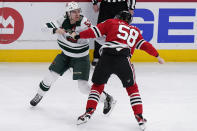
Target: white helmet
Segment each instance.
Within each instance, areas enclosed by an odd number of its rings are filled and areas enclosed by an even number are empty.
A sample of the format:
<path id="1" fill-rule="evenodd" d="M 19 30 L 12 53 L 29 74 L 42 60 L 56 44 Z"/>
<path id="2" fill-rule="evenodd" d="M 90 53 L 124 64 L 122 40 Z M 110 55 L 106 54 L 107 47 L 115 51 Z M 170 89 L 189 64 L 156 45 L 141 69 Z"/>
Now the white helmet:
<path id="1" fill-rule="evenodd" d="M 68 13 L 73 10 L 80 9 L 81 11 L 81 8 L 79 6 L 77 2 L 70 2 L 66 4 L 66 12 L 68 12 Z"/>

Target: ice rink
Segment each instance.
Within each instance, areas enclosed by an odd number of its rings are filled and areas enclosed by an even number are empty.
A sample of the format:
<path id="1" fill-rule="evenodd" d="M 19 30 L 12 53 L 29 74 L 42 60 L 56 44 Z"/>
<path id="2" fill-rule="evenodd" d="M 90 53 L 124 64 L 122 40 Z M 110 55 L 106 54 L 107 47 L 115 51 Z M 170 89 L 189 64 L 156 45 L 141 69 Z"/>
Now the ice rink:
<path id="1" fill-rule="evenodd" d="M 59 79 L 56 82 L 37 107 L 32 108 L 29 103 L 29 102 L 34 96 L 38 88 L 39 83 L 47 72 L 47 69 L 50 63 L 0 63 L 0 131 L 140 131 L 132 111 L 127 94 L 120 81 L 116 76 L 112 75 L 106 86 L 105 90 L 114 96 L 117 101 L 117 103 L 112 113 L 109 117 L 105 117 L 102 113 L 103 103 L 100 103 L 91 120 L 86 124 L 79 126 L 76 125 L 76 121 L 78 116 L 82 115 L 85 111 L 87 96 L 81 94 L 77 87 L 77 82 L 72 80 L 72 70 L 68 71 Z M 146 131 L 197 131 L 196 120 L 197 122 L 197 63 L 167 63 L 163 65 L 155 63 L 134 63 L 136 72 L 137 81 L 144 106 L 144 117 L 146 117 L 148 121 Z"/>

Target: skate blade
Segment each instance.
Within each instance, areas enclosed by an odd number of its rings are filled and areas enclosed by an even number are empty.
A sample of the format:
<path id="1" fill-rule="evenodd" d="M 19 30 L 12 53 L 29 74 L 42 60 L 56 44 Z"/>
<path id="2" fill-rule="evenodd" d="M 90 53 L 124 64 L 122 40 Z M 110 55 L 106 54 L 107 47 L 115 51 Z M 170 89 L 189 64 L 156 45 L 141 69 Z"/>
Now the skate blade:
<path id="1" fill-rule="evenodd" d="M 146 127 L 146 122 L 143 123 L 145 124 L 140 125 L 140 129 L 143 131 L 145 131 Z"/>
<path id="2" fill-rule="evenodd" d="M 145 131 L 146 127 L 141 127 L 140 125 L 140 129 L 143 131 Z"/>
<path id="3" fill-rule="evenodd" d="M 78 125 L 82 125 L 88 122 L 86 121 L 77 121 L 77 125 L 76 123 L 77 127 Z"/>

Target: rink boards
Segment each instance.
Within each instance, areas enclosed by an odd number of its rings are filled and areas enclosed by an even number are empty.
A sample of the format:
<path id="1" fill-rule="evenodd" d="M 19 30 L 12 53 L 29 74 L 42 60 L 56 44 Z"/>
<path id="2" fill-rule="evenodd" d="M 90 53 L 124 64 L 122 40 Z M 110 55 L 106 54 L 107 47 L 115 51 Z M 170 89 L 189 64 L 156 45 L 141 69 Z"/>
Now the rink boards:
<path id="1" fill-rule="evenodd" d="M 65 4 L 59 1 L 54 2 L 54 0 L 42 0 L 45 2 L 40 2 L 37 0 L 33 0 L 29 2 L 20 0 L 20 2 L 10 2 L 0 2 L 0 62 L 47 62 L 52 61 L 56 54 L 60 52 L 56 42 L 56 36 L 45 34 L 41 31 L 41 29 L 45 22 L 54 20 L 64 13 Z M 190 0 L 186 2 L 182 0 L 163 1 L 149 0 L 149 2 L 144 2 L 144 0 L 139 0 L 136 6 L 135 14 L 133 24 L 141 29 L 145 40 L 146 40 L 153 44 L 158 50 L 161 56 L 167 61 L 180 61 L 184 62 L 197 61 L 197 19 L 196 14 L 197 4 L 197 0 Z M 93 12 L 92 3 L 86 0 L 82 0 L 80 3 L 84 14 L 95 26 L 98 14 Z M 136 50 L 133 61 L 156 61 L 156 59 L 141 51 Z M 93 45 L 93 39 L 90 42 L 90 59 L 92 59 Z"/>

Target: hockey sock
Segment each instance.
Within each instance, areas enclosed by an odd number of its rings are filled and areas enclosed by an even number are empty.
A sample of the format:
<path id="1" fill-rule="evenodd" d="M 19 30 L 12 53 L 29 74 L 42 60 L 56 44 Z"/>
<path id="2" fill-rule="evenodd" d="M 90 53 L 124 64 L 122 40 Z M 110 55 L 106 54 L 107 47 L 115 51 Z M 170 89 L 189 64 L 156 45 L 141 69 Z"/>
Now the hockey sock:
<path id="1" fill-rule="evenodd" d="M 39 85 L 38 94 L 40 94 L 42 96 L 48 91 L 53 83 L 59 78 L 59 74 L 56 73 L 52 71 L 50 71 L 44 78 L 40 83 Z"/>
<path id="2" fill-rule="evenodd" d="M 39 85 L 38 93 L 39 95 L 44 96 L 46 92 L 50 89 L 50 86 L 45 85 L 43 81 L 41 81 Z"/>
<path id="3" fill-rule="evenodd" d="M 137 114 L 142 114 L 143 113 L 143 109 L 142 102 L 139 92 L 137 84 L 135 83 L 134 85 L 126 88 L 128 95 L 130 98 L 130 103 L 134 112 L 135 116 Z"/>
<path id="4" fill-rule="evenodd" d="M 98 103 L 100 98 L 100 96 L 104 89 L 104 84 L 100 85 L 93 84 L 89 95 L 87 103 L 86 108 L 87 109 L 91 108 L 96 109 Z"/>

